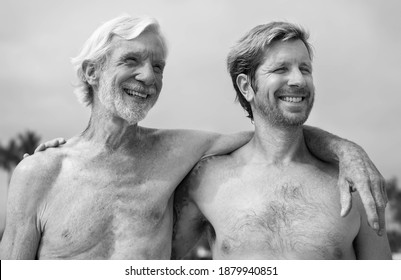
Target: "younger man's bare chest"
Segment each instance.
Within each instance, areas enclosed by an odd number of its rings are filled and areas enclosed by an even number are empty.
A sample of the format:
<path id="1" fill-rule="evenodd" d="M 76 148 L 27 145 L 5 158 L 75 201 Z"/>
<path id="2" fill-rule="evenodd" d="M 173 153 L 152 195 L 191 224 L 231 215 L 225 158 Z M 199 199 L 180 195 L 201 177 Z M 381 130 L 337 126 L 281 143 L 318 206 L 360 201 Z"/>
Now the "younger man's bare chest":
<path id="1" fill-rule="evenodd" d="M 213 226 L 216 232 L 220 233 L 214 246 L 214 255 L 221 257 L 248 258 L 268 258 L 272 259 L 289 258 L 310 258 L 314 259 L 337 258 L 352 258 L 352 241 L 358 231 L 358 218 L 354 210 L 347 219 L 340 218 L 340 209 L 339 194 L 336 184 L 336 178 L 322 174 L 314 174 L 307 169 L 294 170 L 279 172 L 266 172 L 253 168 L 242 172 L 231 170 L 224 184 L 221 175 L 219 184 L 207 186 L 217 190 L 213 199 L 216 203 L 209 204 L 202 210 Z"/>

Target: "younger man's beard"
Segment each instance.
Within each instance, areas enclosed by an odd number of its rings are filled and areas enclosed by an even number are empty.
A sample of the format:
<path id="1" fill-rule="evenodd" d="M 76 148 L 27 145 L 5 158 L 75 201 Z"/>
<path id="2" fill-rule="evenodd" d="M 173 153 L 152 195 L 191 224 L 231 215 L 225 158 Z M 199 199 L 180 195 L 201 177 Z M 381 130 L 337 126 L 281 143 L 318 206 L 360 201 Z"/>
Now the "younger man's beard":
<path id="1" fill-rule="evenodd" d="M 300 126 L 304 124 L 308 118 L 313 106 L 314 102 L 314 95 L 312 95 L 308 88 L 304 87 L 302 88 L 292 89 L 290 90 L 283 88 L 280 89 L 275 92 L 275 99 L 279 99 L 276 96 L 282 95 L 286 93 L 288 94 L 292 94 L 301 96 L 305 96 L 306 101 L 308 102 L 306 110 L 303 115 L 291 116 L 282 111 L 276 102 L 273 104 L 269 102 L 262 104 L 258 103 L 258 110 L 262 112 L 269 122 L 275 126 L 285 127 L 289 127 Z"/>

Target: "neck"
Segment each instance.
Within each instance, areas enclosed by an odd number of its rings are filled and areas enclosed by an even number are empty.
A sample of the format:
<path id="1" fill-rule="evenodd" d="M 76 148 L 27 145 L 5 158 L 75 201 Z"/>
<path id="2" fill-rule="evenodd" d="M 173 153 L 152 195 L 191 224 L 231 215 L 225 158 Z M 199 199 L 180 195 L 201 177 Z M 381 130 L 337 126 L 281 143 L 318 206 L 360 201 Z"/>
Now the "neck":
<path id="1" fill-rule="evenodd" d="M 287 164 L 293 161 L 300 161 L 309 153 L 304 140 L 302 125 L 298 126 L 288 127 L 273 125 L 265 121 L 266 120 L 254 119 L 255 127 L 255 132 L 254 136 L 250 142 L 250 144 L 254 152 L 253 157 L 254 160 L 277 165 Z"/>
<path id="2" fill-rule="evenodd" d="M 140 127 L 136 124 L 130 124 L 125 120 L 106 111 L 93 108 L 92 109 L 89 125 L 86 130 L 81 135 L 84 139 L 91 142 L 100 149 L 110 151 L 114 151 L 128 147 L 132 147 L 138 142 L 140 134 Z"/>

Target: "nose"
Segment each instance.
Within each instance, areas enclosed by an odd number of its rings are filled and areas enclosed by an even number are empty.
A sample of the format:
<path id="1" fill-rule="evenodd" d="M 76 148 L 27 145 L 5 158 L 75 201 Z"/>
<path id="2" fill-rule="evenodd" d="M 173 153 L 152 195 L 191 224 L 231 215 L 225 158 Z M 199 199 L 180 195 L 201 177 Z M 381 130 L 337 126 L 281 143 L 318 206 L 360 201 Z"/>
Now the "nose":
<path id="1" fill-rule="evenodd" d="M 136 80 L 143 82 L 145 85 L 150 86 L 154 84 L 155 82 L 155 75 L 152 64 L 149 62 L 144 62 L 137 70 Z"/>
<path id="2" fill-rule="evenodd" d="M 292 69 L 292 71 L 290 71 L 288 78 L 288 85 L 291 86 L 301 87 L 305 86 L 306 83 L 305 78 L 301 71 L 298 69 Z"/>

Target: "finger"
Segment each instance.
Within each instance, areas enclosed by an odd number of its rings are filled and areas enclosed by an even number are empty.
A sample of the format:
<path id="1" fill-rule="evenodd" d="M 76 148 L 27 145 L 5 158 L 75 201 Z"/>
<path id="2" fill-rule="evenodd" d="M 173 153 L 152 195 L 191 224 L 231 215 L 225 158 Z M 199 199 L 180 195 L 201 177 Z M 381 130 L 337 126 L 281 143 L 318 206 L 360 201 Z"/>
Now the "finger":
<path id="1" fill-rule="evenodd" d="M 376 186 L 375 180 L 377 180 L 377 184 L 379 188 L 380 186 L 380 194 L 381 194 L 384 201 L 385 206 L 387 205 L 388 201 L 386 185 L 386 181 L 377 168 L 373 163 L 372 161 L 371 163 L 369 172 L 371 180 Z"/>
<path id="2" fill-rule="evenodd" d="M 365 209 L 369 226 L 375 230 L 375 231 L 379 231 L 380 226 L 379 225 L 379 219 L 378 214 L 376 210 L 376 203 L 374 198 L 372 195 L 370 185 L 370 181 L 365 181 L 367 182 L 359 182 L 356 186 L 358 190 L 361 200 Z"/>
<path id="3" fill-rule="evenodd" d="M 58 139 L 54 139 L 54 140 L 49 141 L 45 143 L 47 149 L 48 148 L 57 147 L 59 146 L 59 142 Z"/>
<path id="4" fill-rule="evenodd" d="M 379 221 L 379 229 L 378 233 L 381 237 L 385 229 L 385 217 L 386 197 L 386 188 L 384 179 L 377 183 L 381 186 L 379 187 L 380 191 L 375 192 L 375 187 L 373 187 L 373 196 L 375 200 L 376 204 Z"/>
<path id="5" fill-rule="evenodd" d="M 385 180 L 384 179 L 383 177 L 383 192 L 385 207 L 387 206 L 389 199 L 388 201 L 387 190 L 387 184 Z"/>
<path id="6" fill-rule="evenodd" d="M 382 207 L 378 206 L 377 213 L 378 211 L 379 226 L 379 230 L 377 232 L 379 236 L 382 236 L 384 232 L 385 228 L 385 207 Z"/>
<path id="7" fill-rule="evenodd" d="M 338 181 L 338 186 L 340 190 L 340 194 L 341 212 L 341 216 L 343 217 L 347 216 L 350 211 L 352 207 L 352 198 L 351 194 L 349 190 L 349 184 L 345 179 L 341 179 L 341 177 Z"/>
<path id="8" fill-rule="evenodd" d="M 46 148 L 45 144 L 41 143 L 43 144 L 41 144 L 35 149 L 34 153 L 45 150 Z"/>
<path id="9" fill-rule="evenodd" d="M 66 140 L 65 139 L 60 137 L 60 138 L 57 139 L 60 146 L 61 145 L 66 143 Z"/>

